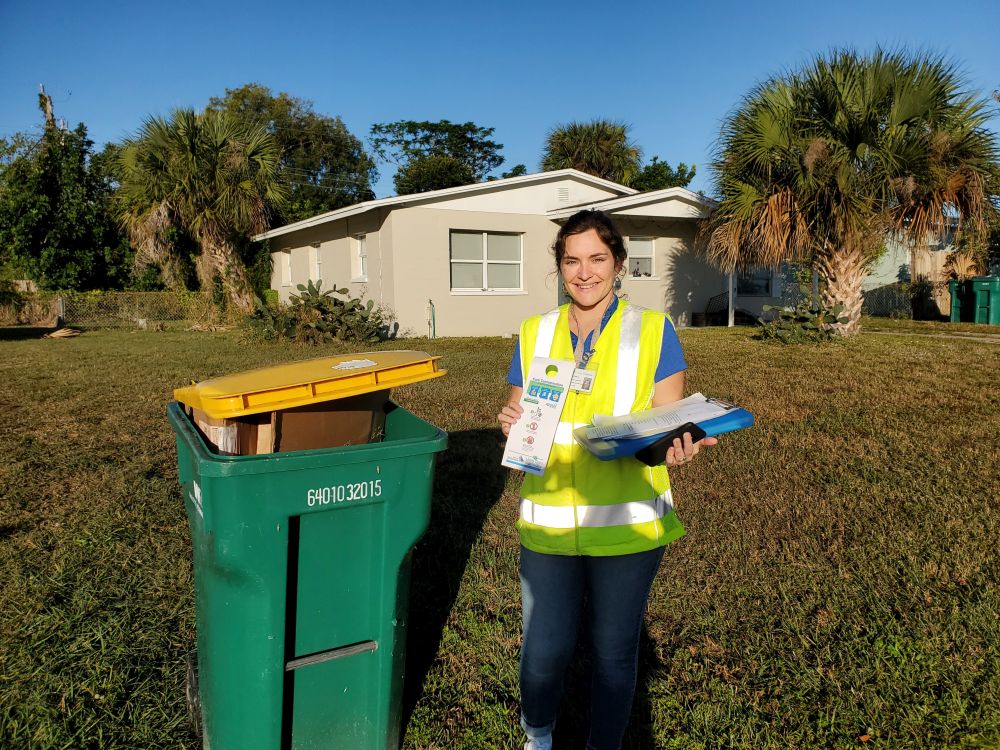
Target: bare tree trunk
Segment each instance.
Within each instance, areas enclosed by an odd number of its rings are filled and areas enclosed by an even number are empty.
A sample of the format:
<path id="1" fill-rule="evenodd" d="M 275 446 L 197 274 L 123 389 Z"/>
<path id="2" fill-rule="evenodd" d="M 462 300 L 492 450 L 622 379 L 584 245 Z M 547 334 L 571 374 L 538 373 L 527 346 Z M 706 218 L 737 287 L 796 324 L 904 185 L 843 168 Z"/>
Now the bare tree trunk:
<path id="1" fill-rule="evenodd" d="M 47 126 L 55 126 L 55 121 L 51 96 L 50 96 L 45 92 L 44 85 L 40 84 L 39 105 L 44 114 Z"/>
<path id="2" fill-rule="evenodd" d="M 200 291 L 204 296 L 211 298 L 213 294 L 216 271 L 216 264 L 212 256 L 212 253 L 206 246 L 202 245 L 201 250 L 195 261 L 195 269 Z"/>
<path id="3" fill-rule="evenodd" d="M 166 287 L 173 291 L 186 291 L 184 264 L 166 237 L 167 230 L 171 227 L 171 216 L 169 208 L 166 203 L 161 202 L 142 218 L 129 221 L 127 227 L 130 242 L 135 250 L 134 265 L 137 270 L 152 266 L 159 269 L 161 279 Z"/>
<path id="4" fill-rule="evenodd" d="M 831 308 L 838 303 L 843 305 L 841 316 L 848 319 L 848 323 L 832 325 L 832 329 L 838 336 L 851 336 L 859 332 L 862 303 L 862 284 L 865 274 L 865 257 L 860 249 L 848 249 L 844 248 L 827 253 L 817 259 L 817 270 L 826 283 L 822 293 L 822 301 L 825 306 Z"/>
<path id="5" fill-rule="evenodd" d="M 252 314 L 255 308 L 254 298 L 244 264 L 233 246 L 225 240 L 213 241 L 202 241 L 203 255 L 207 251 L 212 259 L 214 268 L 222 278 L 223 287 L 230 302 L 237 311 L 244 315 Z"/>

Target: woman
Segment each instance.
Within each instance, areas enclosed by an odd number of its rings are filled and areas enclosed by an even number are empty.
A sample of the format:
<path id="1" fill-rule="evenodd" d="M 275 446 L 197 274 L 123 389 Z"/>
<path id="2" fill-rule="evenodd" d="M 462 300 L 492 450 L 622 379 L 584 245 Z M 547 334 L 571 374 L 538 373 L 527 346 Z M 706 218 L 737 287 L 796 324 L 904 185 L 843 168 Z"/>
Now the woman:
<path id="1" fill-rule="evenodd" d="M 520 672 L 522 708 L 521 723 L 528 738 L 524 750 L 550 750 L 564 674 L 576 641 L 578 625 L 586 607 L 594 659 L 589 750 L 618 750 L 624 733 L 634 696 L 639 638 L 648 593 L 667 544 L 685 533 L 673 511 L 666 466 L 650 468 L 633 458 L 601 462 L 573 442 L 572 429 L 591 422 L 594 414 L 625 414 L 674 402 L 683 397 L 685 363 L 675 330 L 667 314 L 641 309 L 615 297 L 614 289 L 627 261 L 623 238 L 605 213 L 585 210 L 570 217 L 559 232 L 554 246 L 556 265 L 571 303 L 523 322 L 509 375 L 511 393 L 498 418 L 505 436 L 521 416 L 521 389 L 533 356 L 569 361 L 594 373 L 592 390 L 568 393 L 544 476 L 526 475 L 522 486 L 520 516 L 523 639 Z M 688 464 L 714 437 L 694 443 L 688 433 L 667 451 L 667 467 Z"/>

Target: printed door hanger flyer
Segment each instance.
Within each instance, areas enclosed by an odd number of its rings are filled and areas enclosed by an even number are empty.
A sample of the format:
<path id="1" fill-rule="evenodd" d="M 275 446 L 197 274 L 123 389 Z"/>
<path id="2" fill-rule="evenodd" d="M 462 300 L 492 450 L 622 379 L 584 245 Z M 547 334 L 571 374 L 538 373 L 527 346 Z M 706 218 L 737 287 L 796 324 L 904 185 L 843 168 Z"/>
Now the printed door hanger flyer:
<path id="1" fill-rule="evenodd" d="M 575 367 L 573 362 L 538 357 L 532 360 L 524 390 L 520 402 L 523 412 L 521 418 L 511 427 L 501 464 L 507 467 L 538 475 L 543 474 L 549 456 Z"/>

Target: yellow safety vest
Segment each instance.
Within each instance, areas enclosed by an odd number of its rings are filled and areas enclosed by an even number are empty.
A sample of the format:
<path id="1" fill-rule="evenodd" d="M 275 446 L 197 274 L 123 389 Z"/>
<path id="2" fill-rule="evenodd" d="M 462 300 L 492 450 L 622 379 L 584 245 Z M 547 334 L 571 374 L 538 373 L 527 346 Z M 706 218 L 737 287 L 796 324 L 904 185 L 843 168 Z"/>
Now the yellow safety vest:
<path id="1" fill-rule="evenodd" d="M 660 547 L 684 535 L 684 530 L 674 511 L 666 466 L 648 467 L 633 457 L 601 462 L 573 440 L 573 429 L 591 423 L 595 414 L 622 415 L 651 407 L 655 372 L 659 359 L 664 326 L 669 319 L 664 313 L 647 310 L 621 301 L 597 339 L 586 369 L 598 371 L 590 394 L 569 391 L 544 475 L 525 474 L 522 486 L 518 526 L 522 545 L 534 551 L 548 554 L 606 556 L 640 552 Z M 525 384 L 533 356 L 573 362 L 567 304 L 548 313 L 524 320 L 520 332 L 521 367 Z"/>

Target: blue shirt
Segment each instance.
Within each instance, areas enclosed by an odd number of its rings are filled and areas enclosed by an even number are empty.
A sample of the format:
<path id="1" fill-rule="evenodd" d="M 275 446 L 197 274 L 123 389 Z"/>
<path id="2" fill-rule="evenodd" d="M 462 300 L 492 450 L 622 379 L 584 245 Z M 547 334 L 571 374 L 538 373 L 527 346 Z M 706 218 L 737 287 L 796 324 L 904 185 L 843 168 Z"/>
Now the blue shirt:
<path id="1" fill-rule="evenodd" d="M 686 364 L 677 334 L 673 326 L 669 320 L 665 320 L 659 360 L 654 377 L 654 382 L 658 382 L 676 373 L 686 369 Z M 523 387 L 523 382 L 520 351 L 520 340 L 516 344 L 508 374 L 508 383 L 512 386 Z M 599 328 L 589 334 L 584 343 L 584 351 L 590 351 L 594 341 L 603 329 L 618 306 L 618 299 L 616 295 L 604 314 Z M 578 336 L 571 331 L 571 343 L 575 351 L 578 341 Z"/>

